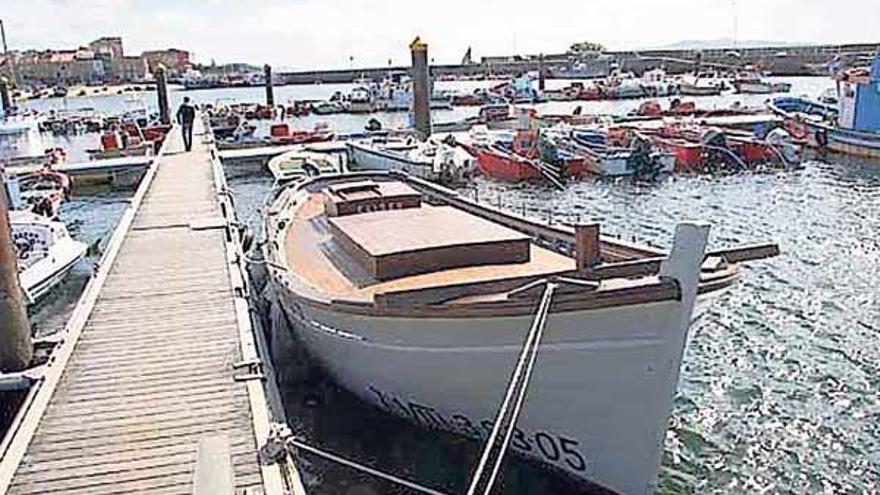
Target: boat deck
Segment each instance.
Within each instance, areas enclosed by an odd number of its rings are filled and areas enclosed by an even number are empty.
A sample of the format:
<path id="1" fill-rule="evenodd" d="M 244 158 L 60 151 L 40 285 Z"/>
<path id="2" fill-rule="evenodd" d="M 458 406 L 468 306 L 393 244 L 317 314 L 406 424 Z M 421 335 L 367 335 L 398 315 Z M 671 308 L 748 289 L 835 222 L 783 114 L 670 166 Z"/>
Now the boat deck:
<path id="1" fill-rule="evenodd" d="M 324 206 L 322 194 L 318 192 L 310 195 L 302 206 L 296 210 L 296 216 L 287 232 L 285 243 L 287 258 L 291 271 L 298 274 L 307 285 L 331 299 L 345 300 L 350 302 L 373 303 L 375 296 L 379 294 L 435 288 L 464 282 L 481 283 L 519 278 L 538 277 L 569 272 L 576 268 L 575 260 L 535 245 L 530 245 L 529 262 L 462 267 L 403 277 L 385 281 L 378 281 L 366 273 L 332 236 L 328 220 L 324 215 Z M 423 203 L 422 208 L 438 208 Z M 389 233 L 389 239 L 395 237 Z"/>
<path id="2" fill-rule="evenodd" d="M 202 124 L 197 121 L 193 152 L 184 154 L 179 131 L 170 133 L 163 152 L 148 171 L 110 243 L 101 268 L 90 282 L 68 325 L 63 343 L 55 352 L 44 381 L 35 392 L 0 463 L 0 492 L 12 495 L 43 494 L 194 494 L 197 459 L 207 454 L 219 454 L 219 465 L 205 466 L 223 476 L 225 459 L 231 459 L 236 493 L 281 494 L 281 480 L 277 466 L 261 466 L 256 453 L 266 438 L 270 418 L 261 380 L 236 380 L 233 363 L 255 359 L 255 346 L 238 268 L 226 234 L 231 211 L 224 211 L 222 170 L 202 136 Z M 220 440 L 219 451 L 200 451 L 200 444 Z"/>

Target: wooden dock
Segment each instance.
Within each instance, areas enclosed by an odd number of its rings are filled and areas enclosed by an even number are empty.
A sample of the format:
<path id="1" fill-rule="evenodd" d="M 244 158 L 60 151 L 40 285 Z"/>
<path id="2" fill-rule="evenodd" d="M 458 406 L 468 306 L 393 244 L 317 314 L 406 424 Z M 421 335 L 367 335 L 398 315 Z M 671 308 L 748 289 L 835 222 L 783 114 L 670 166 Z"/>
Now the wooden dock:
<path id="1" fill-rule="evenodd" d="M 275 405 L 270 363 L 260 362 L 261 338 L 251 326 L 240 245 L 233 233 L 234 215 L 216 150 L 198 118 L 192 153 L 183 153 L 180 133 L 175 129 L 149 168 L 67 326 L 42 381 L 32 389 L 0 451 L 0 494 L 175 494 L 216 493 L 207 486 L 232 478 L 236 494 L 264 494 L 303 493 L 296 472 L 258 462 L 258 450 L 265 444 L 273 421 L 283 422 L 283 414 Z"/>

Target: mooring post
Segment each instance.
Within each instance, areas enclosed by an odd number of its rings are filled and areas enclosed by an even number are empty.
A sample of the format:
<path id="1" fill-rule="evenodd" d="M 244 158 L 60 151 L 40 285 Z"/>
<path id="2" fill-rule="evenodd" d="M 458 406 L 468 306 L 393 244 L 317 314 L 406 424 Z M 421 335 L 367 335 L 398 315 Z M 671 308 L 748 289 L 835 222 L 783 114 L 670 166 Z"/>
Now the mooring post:
<path id="1" fill-rule="evenodd" d="M 575 226 L 575 245 L 577 269 L 580 273 L 588 270 L 600 262 L 600 227 L 598 223 L 590 224 L 579 224 Z"/>
<path id="2" fill-rule="evenodd" d="M 8 213 L 9 201 L 7 195 L 5 177 L 0 169 L 0 371 L 14 372 L 26 369 L 32 360 L 33 351 L 29 324 L 22 292 L 19 282 L 17 256 L 17 252 L 13 242 L 10 221 Z"/>
<path id="3" fill-rule="evenodd" d="M 430 84 L 428 70 L 427 44 L 421 41 L 417 36 L 410 45 L 412 64 L 413 92 L 413 107 L 415 126 L 417 132 L 422 140 L 431 135 L 430 92 Z"/>
<path id="4" fill-rule="evenodd" d="M 5 77 L 0 77 L 0 104 L 2 104 L 2 109 L 4 114 L 9 114 L 12 110 L 12 103 L 10 95 L 10 87 L 9 80 Z"/>
<path id="5" fill-rule="evenodd" d="M 266 105 L 271 108 L 274 108 L 274 94 L 272 78 L 272 70 L 270 65 L 266 64 L 264 66 L 265 87 L 266 97 Z"/>
<path id="6" fill-rule="evenodd" d="M 165 67 L 160 63 L 155 70 L 155 75 L 157 86 L 158 107 L 159 107 L 160 120 L 163 125 L 170 125 L 171 121 L 169 108 L 166 71 Z"/>
<path id="7" fill-rule="evenodd" d="M 538 87 L 539 91 L 543 93 L 545 89 L 545 71 L 544 56 L 542 52 L 539 56 L 538 82 Z"/>

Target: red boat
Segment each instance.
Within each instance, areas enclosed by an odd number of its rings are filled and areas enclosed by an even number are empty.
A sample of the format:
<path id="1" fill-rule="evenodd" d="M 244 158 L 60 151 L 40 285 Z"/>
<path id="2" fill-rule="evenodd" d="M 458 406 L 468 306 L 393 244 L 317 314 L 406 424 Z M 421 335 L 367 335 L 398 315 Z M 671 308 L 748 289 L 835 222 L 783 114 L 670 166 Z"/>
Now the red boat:
<path id="1" fill-rule="evenodd" d="M 552 160 L 546 160 L 540 144 L 540 135 L 537 131 L 529 130 L 520 130 L 516 135 L 511 145 L 506 145 L 497 143 L 487 146 L 474 147 L 470 150 L 476 157 L 478 166 L 482 173 L 488 177 L 499 180 L 510 182 L 517 182 L 527 180 L 545 178 L 558 187 L 562 186 L 561 177 L 566 176 L 580 176 L 586 173 L 587 165 L 584 158 L 571 155 L 554 154 Z"/>
<path id="2" fill-rule="evenodd" d="M 761 140 L 746 132 L 727 129 L 671 125 L 649 132 L 656 146 L 676 156 L 675 172 L 703 172 L 715 167 L 718 161 L 732 161 L 734 165 L 743 167 L 778 162 L 789 163 L 799 161 L 799 150 L 791 142 L 769 139 Z"/>
<path id="3" fill-rule="evenodd" d="M 304 144 L 318 142 L 328 141 L 332 139 L 334 135 L 325 125 L 316 125 L 313 130 L 291 130 L 288 124 L 283 122 L 274 124 L 270 127 L 270 138 L 273 144 L 283 145 L 294 144 Z"/>

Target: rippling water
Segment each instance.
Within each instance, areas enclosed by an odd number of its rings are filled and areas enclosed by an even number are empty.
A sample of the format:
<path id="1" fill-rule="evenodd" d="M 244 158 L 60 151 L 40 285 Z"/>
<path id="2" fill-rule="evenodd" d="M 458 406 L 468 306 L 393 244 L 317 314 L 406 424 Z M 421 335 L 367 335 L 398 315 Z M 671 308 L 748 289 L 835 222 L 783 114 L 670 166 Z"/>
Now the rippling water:
<path id="1" fill-rule="evenodd" d="M 880 303 L 877 289 L 880 278 L 880 163 L 835 156 L 815 156 L 797 170 L 719 176 L 674 177 L 659 183 L 579 181 L 560 191 L 536 185 L 510 185 L 480 180 L 463 192 L 483 201 L 554 223 L 598 219 L 606 232 L 669 247 L 676 222 L 690 219 L 711 222 L 710 248 L 767 241 L 779 242 L 783 254 L 773 259 L 744 265 L 740 282 L 693 326 L 667 438 L 660 483 L 660 493 L 878 493 L 880 474 Z M 368 463 L 452 493 L 462 492 L 479 447 L 453 435 L 425 431 L 366 406 L 317 374 L 304 385 L 284 390 L 285 405 L 297 428 L 322 445 Z M 81 222 L 76 236 L 90 240 L 105 239 L 122 212 L 127 195 L 84 197 L 65 205 L 62 218 Z M 306 457 L 306 480 L 317 493 L 402 493 L 372 479 Z M 566 482 L 525 462 L 509 462 L 505 474 L 505 493 L 567 493 L 574 489 Z M 271 182 L 265 174 L 231 179 L 239 215 L 258 229 L 261 209 Z M 39 309 L 38 324 L 47 331 L 63 322 L 90 267 L 87 261 L 64 292 Z M 821 79 L 797 80 L 795 93 L 817 94 L 827 83 Z M 588 111 L 625 111 L 639 102 L 592 103 Z M 360 122 L 345 116 L 334 122 L 337 127 L 356 127 Z M 733 96 L 698 101 L 724 107 Z M 262 93 L 250 90 L 255 101 Z"/>

